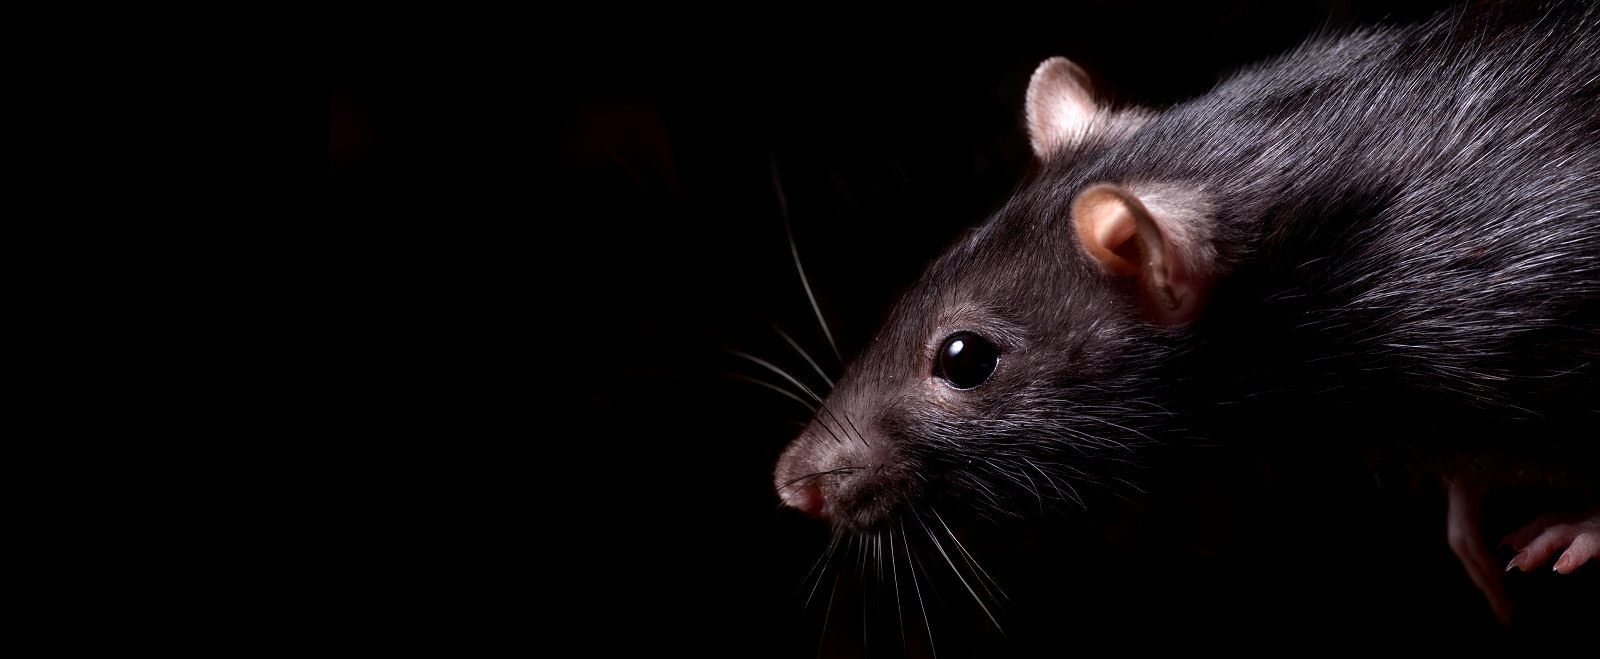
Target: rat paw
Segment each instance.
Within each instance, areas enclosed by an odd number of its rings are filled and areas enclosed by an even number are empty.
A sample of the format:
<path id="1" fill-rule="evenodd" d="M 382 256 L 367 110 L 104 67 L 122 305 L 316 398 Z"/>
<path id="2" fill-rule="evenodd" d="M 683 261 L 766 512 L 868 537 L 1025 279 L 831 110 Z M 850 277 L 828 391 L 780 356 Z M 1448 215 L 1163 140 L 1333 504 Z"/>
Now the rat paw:
<path id="1" fill-rule="evenodd" d="M 1569 574 L 1600 553 L 1600 505 L 1583 513 L 1572 515 L 1542 515 L 1523 528 L 1507 536 L 1502 542 L 1518 552 L 1506 567 L 1507 572 L 1514 568 L 1526 571 L 1542 565 L 1559 550 L 1565 549 L 1554 565 L 1554 570 L 1561 574 Z"/>

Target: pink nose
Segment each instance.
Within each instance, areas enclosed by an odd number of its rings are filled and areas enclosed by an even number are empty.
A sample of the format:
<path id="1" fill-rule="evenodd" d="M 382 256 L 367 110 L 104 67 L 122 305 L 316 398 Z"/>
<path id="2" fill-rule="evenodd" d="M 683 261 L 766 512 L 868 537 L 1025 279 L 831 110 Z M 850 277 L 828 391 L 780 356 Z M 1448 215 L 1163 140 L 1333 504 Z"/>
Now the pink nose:
<path id="1" fill-rule="evenodd" d="M 782 497 L 785 504 L 813 517 L 824 517 L 827 502 L 815 478 L 806 480 L 803 484 L 796 483 L 793 487 L 787 488 L 783 491 Z"/>

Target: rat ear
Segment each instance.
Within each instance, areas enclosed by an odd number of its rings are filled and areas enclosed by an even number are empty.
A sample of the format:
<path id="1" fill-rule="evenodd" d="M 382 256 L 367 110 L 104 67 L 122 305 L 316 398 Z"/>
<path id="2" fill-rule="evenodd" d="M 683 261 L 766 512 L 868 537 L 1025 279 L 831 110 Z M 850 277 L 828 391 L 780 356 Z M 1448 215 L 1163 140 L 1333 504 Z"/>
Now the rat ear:
<path id="1" fill-rule="evenodd" d="M 1063 148 L 1075 146 L 1087 137 L 1098 109 L 1094 100 L 1093 87 L 1087 72 L 1064 57 L 1053 57 L 1040 64 L 1032 75 L 1025 98 L 1026 117 L 1031 145 L 1036 156 L 1047 161 L 1050 155 Z"/>
<path id="2" fill-rule="evenodd" d="M 1110 275 L 1138 279 L 1147 317 L 1160 324 L 1181 324 L 1199 317 L 1205 298 L 1217 278 L 1215 249 L 1210 243 L 1207 207 L 1197 194 L 1180 192 L 1161 186 L 1146 186 L 1137 190 L 1102 182 L 1084 189 L 1072 203 L 1072 215 L 1078 237 L 1085 251 Z"/>

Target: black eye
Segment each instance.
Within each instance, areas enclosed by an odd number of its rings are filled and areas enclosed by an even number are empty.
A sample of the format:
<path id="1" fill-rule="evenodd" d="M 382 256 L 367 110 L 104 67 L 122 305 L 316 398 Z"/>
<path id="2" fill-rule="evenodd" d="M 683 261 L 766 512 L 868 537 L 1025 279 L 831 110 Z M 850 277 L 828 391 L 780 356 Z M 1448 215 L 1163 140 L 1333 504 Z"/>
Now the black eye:
<path id="1" fill-rule="evenodd" d="M 939 350 L 935 366 L 935 375 L 944 379 L 957 389 L 971 389 L 984 383 L 995 370 L 1000 351 L 990 342 L 975 334 L 963 332 L 948 337 Z"/>

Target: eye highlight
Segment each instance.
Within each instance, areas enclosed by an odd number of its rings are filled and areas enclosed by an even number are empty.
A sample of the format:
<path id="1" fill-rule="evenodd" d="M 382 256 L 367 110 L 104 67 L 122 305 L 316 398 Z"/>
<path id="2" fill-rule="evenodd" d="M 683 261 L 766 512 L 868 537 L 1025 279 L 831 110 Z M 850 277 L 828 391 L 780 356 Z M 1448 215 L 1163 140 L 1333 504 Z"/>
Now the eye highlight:
<path id="1" fill-rule="evenodd" d="M 957 389 L 972 389 L 984 383 L 997 367 L 999 349 L 983 337 L 969 332 L 961 332 L 948 337 L 941 346 L 935 360 L 934 375 L 945 380 Z"/>

